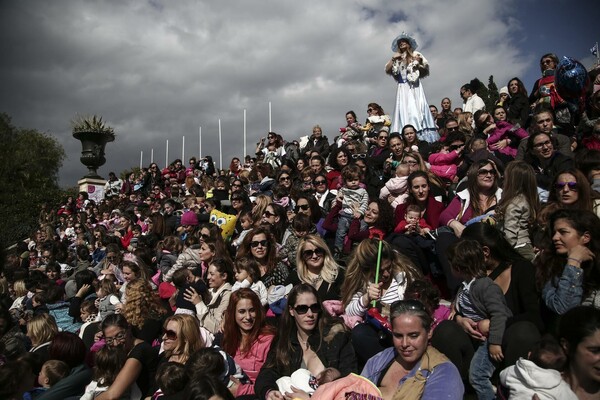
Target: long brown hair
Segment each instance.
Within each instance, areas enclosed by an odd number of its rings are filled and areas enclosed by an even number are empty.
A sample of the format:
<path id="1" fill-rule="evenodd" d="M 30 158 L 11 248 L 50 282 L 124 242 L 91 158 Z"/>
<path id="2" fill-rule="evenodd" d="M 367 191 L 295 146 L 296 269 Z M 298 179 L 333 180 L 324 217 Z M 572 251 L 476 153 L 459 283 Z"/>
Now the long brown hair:
<path id="1" fill-rule="evenodd" d="M 540 205 L 534 168 L 524 161 L 514 161 L 509 163 L 504 173 L 504 185 L 501 199 L 498 203 L 496 210 L 496 216 L 501 219 L 504 219 L 507 207 L 518 196 L 523 196 L 530 209 L 530 214 L 529 225 L 533 224 L 537 218 L 537 214 L 540 209 Z"/>
<path id="2" fill-rule="evenodd" d="M 273 327 L 265 324 L 265 313 L 259 298 L 255 292 L 247 288 L 243 288 L 236 291 L 231 294 L 228 306 L 225 312 L 225 322 L 223 328 L 223 338 L 222 347 L 227 354 L 235 355 L 238 350 L 242 354 L 248 353 L 255 342 L 263 335 L 274 335 L 275 331 Z M 244 299 L 250 300 L 256 313 L 252 330 L 248 334 L 245 341 L 239 327 L 236 322 L 236 313 L 237 303 Z"/>
<path id="3" fill-rule="evenodd" d="M 483 159 L 472 164 L 467 173 L 468 192 L 470 196 L 470 205 L 473 210 L 473 217 L 481 215 L 485 210 L 481 210 L 479 204 L 479 199 L 480 189 L 478 185 L 478 170 L 484 166 L 489 164 L 497 171 L 495 163 L 492 161 L 487 159 Z M 488 200 L 488 204 L 486 205 L 486 209 L 490 208 L 496 192 L 498 188 L 498 176 L 494 175 L 494 183 L 491 189 L 492 191 L 492 195 Z"/>
<path id="4" fill-rule="evenodd" d="M 266 264 L 268 273 L 272 272 L 277 263 L 277 255 L 276 242 L 274 236 L 268 228 L 261 226 L 262 227 L 255 228 L 246 235 L 237 253 L 237 257 L 247 257 L 254 258 L 251 252 L 251 243 L 254 236 L 261 234 L 265 235 L 267 242 Z"/>

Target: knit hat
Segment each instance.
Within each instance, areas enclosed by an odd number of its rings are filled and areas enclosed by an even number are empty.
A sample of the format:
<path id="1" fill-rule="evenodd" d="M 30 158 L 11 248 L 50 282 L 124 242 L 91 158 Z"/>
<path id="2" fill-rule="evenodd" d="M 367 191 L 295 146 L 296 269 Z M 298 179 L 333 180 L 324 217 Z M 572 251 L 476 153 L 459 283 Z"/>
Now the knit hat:
<path id="1" fill-rule="evenodd" d="M 499 91 L 500 96 L 502 94 L 507 94 L 509 95 L 508 87 L 506 86 L 502 87 Z"/>
<path id="2" fill-rule="evenodd" d="M 198 225 L 198 221 L 197 216 L 193 211 L 188 211 L 184 212 L 181 218 L 181 225 L 184 226 L 189 225 L 193 226 L 197 226 Z"/>

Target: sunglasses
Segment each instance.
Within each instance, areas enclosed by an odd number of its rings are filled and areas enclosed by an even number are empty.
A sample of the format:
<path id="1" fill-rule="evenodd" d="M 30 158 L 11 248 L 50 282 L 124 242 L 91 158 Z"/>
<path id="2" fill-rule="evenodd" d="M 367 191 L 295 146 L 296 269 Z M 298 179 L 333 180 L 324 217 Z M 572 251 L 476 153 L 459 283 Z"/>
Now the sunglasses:
<path id="1" fill-rule="evenodd" d="M 210 236 L 206 234 L 200 234 L 200 238 L 203 240 L 207 240 L 210 239 Z"/>
<path id="2" fill-rule="evenodd" d="M 323 249 L 319 248 L 315 248 L 317 249 L 313 249 L 309 250 L 309 249 L 303 251 L 302 254 L 303 258 L 306 259 L 312 258 L 314 256 L 318 257 L 322 257 L 325 253 Z"/>
<path id="3" fill-rule="evenodd" d="M 415 300 L 412 299 L 408 300 L 401 300 L 393 302 L 390 308 L 390 313 L 398 311 L 405 311 L 409 310 L 426 312 L 425 308 L 422 302 Z"/>
<path id="4" fill-rule="evenodd" d="M 251 241 L 250 244 L 251 247 L 254 248 L 258 247 L 259 245 L 262 247 L 266 247 L 268 243 L 268 241 L 266 240 L 263 240 L 259 241 Z"/>
<path id="5" fill-rule="evenodd" d="M 297 205 L 296 207 L 296 211 L 299 211 L 300 209 L 305 211 L 309 209 L 310 207 L 310 205 L 308 204 L 304 204 L 302 205 Z"/>
<path id="6" fill-rule="evenodd" d="M 560 191 L 564 189 L 566 185 L 570 189 L 568 190 L 575 191 L 578 189 L 578 183 L 576 182 L 558 182 L 554 185 L 556 189 Z"/>
<path id="7" fill-rule="evenodd" d="M 327 181 L 325 180 L 314 180 L 313 183 L 315 185 L 321 185 L 326 184 Z"/>
<path id="8" fill-rule="evenodd" d="M 367 112 L 374 112 L 375 110 L 371 108 L 368 108 Z"/>
<path id="9" fill-rule="evenodd" d="M 279 180 L 280 181 L 290 181 L 290 177 L 288 176 L 284 177 L 280 177 Z"/>
<path id="10" fill-rule="evenodd" d="M 266 210 L 263 213 L 263 215 L 269 218 L 277 215 L 275 214 L 270 212 Z"/>
<path id="11" fill-rule="evenodd" d="M 378 138 L 379 140 L 383 139 L 387 140 L 388 138 L 388 136 L 379 136 Z"/>
<path id="12" fill-rule="evenodd" d="M 353 154 L 352 157 L 354 159 L 360 159 L 358 158 L 362 159 L 366 158 L 366 153 L 361 153 L 359 154 Z"/>
<path id="13" fill-rule="evenodd" d="M 302 315 L 306 314 L 309 310 L 314 314 L 318 314 L 321 310 L 321 306 L 317 303 L 316 303 L 309 306 L 307 305 L 299 305 L 295 307 L 294 308 L 297 314 Z"/>
<path id="14" fill-rule="evenodd" d="M 447 127 L 446 130 L 450 132 L 453 131 L 457 131 L 458 129 L 458 127 Z"/>
<path id="15" fill-rule="evenodd" d="M 497 172 L 493 169 L 479 169 L 477 173 L 478 173 L 479 176 L 485 176 L 489 174 L 493 176 L 495 176 Z"/>
<path id="16" fill-rule="evenodd" d="M 163 337 L 164 335 L 165 339 L 172 340 L 177 340 L 178 336 L 176 332 L 172 330 L 163 329 Z"/>

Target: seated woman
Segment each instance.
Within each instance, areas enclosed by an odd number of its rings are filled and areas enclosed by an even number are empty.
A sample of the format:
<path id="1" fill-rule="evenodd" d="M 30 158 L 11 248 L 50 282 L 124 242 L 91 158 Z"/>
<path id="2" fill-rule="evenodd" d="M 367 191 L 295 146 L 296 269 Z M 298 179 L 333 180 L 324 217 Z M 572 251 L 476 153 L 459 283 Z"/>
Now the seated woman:
<path id="1" fill-rule="evenodd" d="M 152 344 L 154 340 L 160 336 L 164 316 L 167 312 L 162 306 L 156 292 L 153 292 L 148 282 L 141 279 L 132 280 L 127 286 L 126 293 L 127 300 L 122 309 L 121 314 L 126 318 L 132 329 L 136 337 L 146 341 L 148 344 Z"/>
<path id="2" fill-rule="evenodd" d="M 329 249 L 323 239 L 316 235 L 306 235 L 300 242 L 297 248 L 296 259 L 297 269 L 291 272 L 286 283 L 294 285 L 301 283 L 305 283 L 314 287 L 317 291 L 320 299 L 324 301 L 329 300 L 340 300 L 340 290 L 344 277 L 343 271 L 335 261 Z"/>
<path id="3" fill-rule="evenodd" d="M 594 399 L 600 397 L 600 377 L 593 361 L 598 359 L 596 350 L 600 345 L 600 311 L 597 307 L 583 306 L 574 308 L 563 315 L 559 324 L 558 335 L 560 342 L 568 357 L 568 365 L 563 373 L 563 377 L 571 387 L 579 399 Z"/>
<path id="4" fill-rule="evenodd" d="M 600 261 L 597 256 L 600 251 L 600 219 L 590 211 L 574 210 L 558 210 L 550 216 L 548 234 L 552 236 L 552 243 L 551 247 L 543 249 L 534 262 L 537 270 L 537 282 L 542 291 L 542 299 L 548 313 L 549 322 L 553 322 L 556 317 L 581 304 L 584 300 L 590 304 L 600 305 Z"/>
<path id="5" fill-rule="evenodd" d="M 600 200 L 595 192 L 592 191 L 589 183 L 584 174 L 576 168 L 569 168 L 556 175 L 551 186 L 548 198 L 548 203 L 541 212 L 540 223 L 545 223 L 549 215 L 553 212 L 559 209 L 566 209 L 592 211 L 600 217 Z"/>
<path id="6" fill-rule="evenodd" d="M 515 158 L 517 153 L 517 148 L 521 140 L 528 137 L 528 133 L 523 129 L 515 126 L 508 122 L 499 120 L 494 122 L 494 117 L 490 113 L 483 111 L 476 112 L 476 126 L 480 136 L 485 138 L 490 150 L 492 150 L 497 157 L 505 163 L 509 162 Z"/>
<path id="7" fill-rule="evenodd" d="M 237 257 L 247 257 L 254 258 L 259 264 L 261 279 L 267 288 L 274 285 L 283 285 L 288 277 L 289 273 L 288 268 L 284 263 L 278 260 L 277 255 L 277 245 L 275 239 L 268 228 L 260 227 L 254 229 L 246 235 L 237 253 Z"/>
<path id="8" fill-rule="evenodd" d="M 200 326 L 198 320 L 194 316 L 186 314 L 177 314 L 167 318 L 163 326 L 162 345 L 164 352 L 160 355 L 159 365 L 168 362 L 176 362 L 181 364 L 185 364 L 192 353 L 206 346 L 200 332 Z"/>
<path id="9" fill-rule="evenodd" d="M 388 399 L 394 398 L 429 399 L 463 399 L 464 387 L 458 370 L 446 357 L 434 348 L 428 345 L 432 332 L 431 326 L 433 319 L 427 312 L 423 304 L 416 300 L 403 300 L 392 303 L 390 317 L 392 326 L 393 346 L 382 351 L 368 360 L 361 374 L 379 387 L 383 398 Z"/>
<path id="10" fill-rule="evenodd" d="M 354 350 L 350 336 L 342 322 L 331 318 L 323 309 L 317 291 L 313 286 L 302 283 L 293 288 L 289 294 L 287 307 L 282 316 L 278 330 L 279 334 L 272 344 L 265 363 L 256 379 L 255 392 L 260 398 L 269 400 L 282 399 L 284 395 L 294 398 L 308 398 L 308 394 L 300 390 L 293 393 L 280 393 L 276 381 L 283 376 L 289 376 L 298 369 L 303 368 L 307 369 L 311 375 L 317 377 L 328 368 L 336 369 L 341 377 L 357 370 Z"/>
<path id="11" fill-rule="evenodd" d="M 366 318 L 368 310 L 373 307 L 385 318 L 389 316 L 389 307 L 394 301 L 402 300 L 407 285 L 421 275 L 408 259 L 393 249 L 391 245 L 384 241 L 382 243 L 380 262 L 379 282 L 375 283 L 379 241 L 375 239 L 368 239 L 361 242 L 350 257 L 341 291 L 342 302 L 347 316 Z M 363 365 L 371 357 L 391 345 L 390 333 L 370 323 L 359 323 L 352 330 L 353 341 L 362 345 L 356 348 L 358 360 Z"/>
<path id="12" fill-rule="evenodd" d="M 234 381 L 234 386 L 231 391 L 237 396 L 255 395 L 254 386 L 260 370 L 263 366 L 275 334 L 275 328 L 265 324 L 265 312 L 257 295 L 250 288 L 242 288 L 232 294 L 225 315 L 225 321 L 223 327 L 223 337 L 221 346 L 226 353 L 232 356 L 236 364 L 240 366 L 248 379 L 244 381 Z"/>
<path id="13" fill-rule="evenodd" d="M 223 258 L 219 258 L 213 260 L 209 267 L 207 279 L 209 288 L 207 301 L 203 300 L 202 296 L 192 287 L 186 289 L 184 296 L 185 300 L 192 302 L 195 306 L 196 310 L 196 314 L 201 326 L 214 335 L 220 330 L 224 313 L 228 306 L 231 293 L 232 284 L 234 279 L 233 267 L 230 261 Z"/>
<path id="14" fill-rule="evenodd" d="M 100 400 L 115 399 L 119 398 L 130 389 L 133 384 L 137 385 L 142 394 L 142 399 L 146 396 L 150 395 L 149 390 L 153 381 L 157 366 L 157 351 L 143 340 L 134 336 L 131 326 L 122 314 L 113 314 L 106 317 L 102 323 L 102 336 L 107 346 L 115 348 L 119 347 L 127 353 L 127 358 L 125 364 L 122 368 L 112 384 L 108 389 L 96 398 Z"/>
<path id="15" fill-rule="evenodd" d="M 393 210 L 387 201 L 382 199 L 375 199 L 369 202 L 366 212 L 362 218 L 353 218 L 350 224 L 347 237 L 349 240 L 345 241 L 343 251 L 346 255 L 350 253 L 354 243 L 358 243 L 365 239 L 375 236 L 380 237 L 385 237 L 392 230 L 393 216 Z M 323 227 L 330 232 L 337 232 L 337 216 L 342 207 L 340 201 L 336 199 L 336 205 L 330 210 L 323 223 Z"/>

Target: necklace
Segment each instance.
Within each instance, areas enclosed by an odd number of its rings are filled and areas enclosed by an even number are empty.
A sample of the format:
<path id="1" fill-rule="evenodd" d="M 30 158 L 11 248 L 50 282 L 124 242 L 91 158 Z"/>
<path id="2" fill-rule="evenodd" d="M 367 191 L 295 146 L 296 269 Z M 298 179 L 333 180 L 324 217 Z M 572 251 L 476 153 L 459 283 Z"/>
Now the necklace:
<path id="1" fill-rule="evenodd" d="M 311 285 L 314 287 L 316 287 L 323 279 L 321 275 L 322 274 L 317 274 L 319 275 L 309 278 L 311 281 Z"/>
<path id="2" fill-rule="evenodd" d="M 299 333 L 298 332 L 297 337 L 300 343 L 303 348 L 308 349 L 308 337 L 306 340 L 302 340 L 302 339 Z"/>

